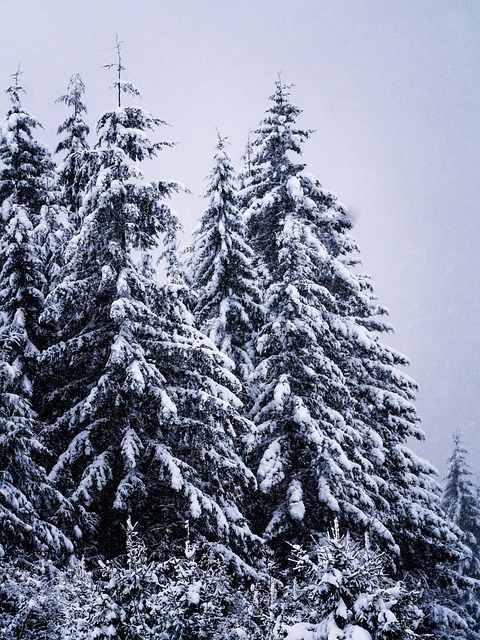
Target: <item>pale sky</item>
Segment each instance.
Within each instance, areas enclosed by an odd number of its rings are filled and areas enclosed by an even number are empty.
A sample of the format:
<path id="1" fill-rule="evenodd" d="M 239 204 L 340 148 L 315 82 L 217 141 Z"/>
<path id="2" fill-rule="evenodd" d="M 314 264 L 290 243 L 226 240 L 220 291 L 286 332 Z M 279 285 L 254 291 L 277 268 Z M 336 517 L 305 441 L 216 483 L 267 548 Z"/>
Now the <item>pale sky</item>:
<path id="1" fill-rule="evenodd" d="M 87 118 L 92 130 L 100 113 L 115 106 L 115 95 L 107 89 L 115 74 L 101 66 L 115 61 L 115 34 L 122 40 L 125 77 L 138 85 L 143 97 L 142 106 L 171 125 L 162 129 L 159 138 L 179 142 L 175 150 L 166 149 L 148 169 L 148 178 L 170 178 L 184 182 L 194 195 L 179 198 L 174 205 L 188 236 L 204 208 L 205 175 L 210 171 L 217 129 L 231 140 L 230 155 L 238 169 L 249 129 L 255 128 L 264 114 L 279 71 L 285 82 L 295 84 L 291 98 L 304 112 L 299 124 L 316 131 L 303 150 L 307 168 L 349 208 L 357 223 L 353 234 L 359 243 L 366 273 L 370 274 L 381 303 L 387 307 L 396 333 L 384 339 L 410 357 L 409 373 L 420 385 L 417 404 L 428 440 L 422 445 L 412 444 L 413 449 L 439 467 L 442 481 L 451 446 L 451 433 L 462 429 L 472 469 L 480 474 L 480 364 L 480 234 L 478 226 L 480 133 L 480 4 L 479 0 L 198 0 L 0 0 L 1 31 L 0 82 L 6 90 L 20 61 L 23 65 L 24 107 L 45 125 L 39 138 L 54 147 L 56 129 L 68 112 L 53 101 L 65 91 L 71 73 L 80 73 L 86 85 Z M 6 94 L 0 94 L 0 117 L 9 108 Z"/>

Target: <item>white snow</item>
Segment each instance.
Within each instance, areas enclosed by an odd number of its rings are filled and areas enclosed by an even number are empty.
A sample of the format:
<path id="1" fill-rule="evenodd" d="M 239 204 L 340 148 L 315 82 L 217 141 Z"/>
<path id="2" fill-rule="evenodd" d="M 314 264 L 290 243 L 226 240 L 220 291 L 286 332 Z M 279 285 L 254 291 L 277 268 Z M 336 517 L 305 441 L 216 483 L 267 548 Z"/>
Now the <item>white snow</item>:
<path id="1" fill-rule="evenodd" d="M 284 374 L 280 376 L 279 381 L 276 386 L 274 392 L 274 401 L 277 407 L 282 407 L 284 402 L 285 398 L 290 395 L 290 387 L 287 376 Z"/>
<path id="2" fill-rule="evenodd" d="M 276 484 L 282 480 L 284 476 L 281 446 L 278 440 L 274 440 L 267 448 L 260 462 L 257 473 L 260 483 L 259 488 L 264 492 L 268 492 L 272 486 Z"/>
<path id="3" fill-rule="evenodd" d="M 200 593 L 202 586 L 201 581 L 195 581 L 194 583 L 189 585 L 187 595 L 188 600 L 193 604 L 198 605 L 200 601 Z"/>
<path id="4" fill-rule="evenodd" d="M 305 506 L 303 502 L 303 492 L 301 483 L 297 480 L 293 480 L 290 484 L 288 492 L 289 502 L 289 512 L 293 519 L 302 520 L 305 514 Z"/>

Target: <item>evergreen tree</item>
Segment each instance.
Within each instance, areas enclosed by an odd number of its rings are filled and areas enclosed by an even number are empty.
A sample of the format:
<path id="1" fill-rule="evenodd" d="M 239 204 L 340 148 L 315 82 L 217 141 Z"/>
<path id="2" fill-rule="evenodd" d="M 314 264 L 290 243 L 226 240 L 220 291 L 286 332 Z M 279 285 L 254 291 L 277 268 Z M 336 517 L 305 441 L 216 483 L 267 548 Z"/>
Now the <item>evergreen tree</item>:
<path id="1" fill-rule="evenodd" d="M 310 639 L 312 632 L 316 638 L 328 640 L 366 639 L 387 640 L 404 640 L 422 637 L 416 633 L 423 615 L 418 606 L 419 593 L 407 590 L 404 584 L 387 577 L 385 570 L 385 556 L 371 548 L 367 537 L 364 544 L 355 543 L 349 535 L 341 535 L 337 522 L 323 545 L 317 541 L 309 551 L 300 546 L 294 546 L 291 556 L 294 579 L 290 578 L 281 593 L 284 604 L 283 623 L 286 638 Z"/>
<path id="2" fill-rule="evenodd" d="M 375 483 L 375 492 L 381 523 L 391 535 L 390 560 L 400 575 L 413 575 L 424 587 L 425 632 L 434 629 L 436 634 L 468 633 L 466 619 L 472 629 L 476 627 L 477 612 L 465 594 L 475 588 L 469 580 L 462 577 L 455 569 L 466 550 L 459 542 L 458 532 L 445 517 L 440 504 L 440 488 L 436 479 L 436 470 L 426 461 L 415 455 L 407 445 L 410 438 L 424 439 L 423 433 L 418 426 L 419 419 L 414 404 L 416 383 L 397 367 L 409 364 L 406 357 L 385 345 L 380 340 L 381 334 L 393 330 L 382 318 L 388 312 L 377 304 L 369 278 L 351 269 L 360 263 L 356 244 L 349 234 L 351 223 L 343 207 L 334 195 L 321 187 L 317 180 L 311 178 L 302 182 L 304 193 L 317 204 L 319 213 L 317 225 L 322 243 L 328 250 L 329 257 L 322 281 L 329 290 L 335 292 L 336 312 L 341 316 L 343 328 L 337 336 L 339 342 L 334 357 L 344 374 L 350 396 L 353 424 L 361 439 L 356 446 L 361 446 L 370 477 Z"/>
<path id="3" fill-rule="evenodd" d="M 23 109 L 20 96 L 24 89 L 19 83 L 20 69 L 14 75 L 15 83 L 7 89 L 12 105 L 3 123 L 2 138 L 2 146 L 0 155 L 3 165 L 0 187 L 0 198 L 2 202 L 14 196 L 15 202 L 29 208 L 33 223 L 38 222 L 41 208 L 45 203 L 52 185 L 55 181 L 55 168 L 48 147 L 34 139 L 34 130 L 42 127 L 40 123 Z"/>
<path id="4" fill-rule="evenodd" d="M 59 142 L 56 149 L 57 153 L 65 152 L 65 157 L 59 169 L 60 182 L 64 190 L 64 200 L 70 212 L 71 222 L 77 229 L 79 224 L 78 218 L 82 203 L 82 198 L 89 179 L 89 161 L 96 156 L 89 154 L 89 145 L 87 140 L 89 129 L 82 116 L 88 111 L 82 99 L 85 92 L 85 86 L 79 74 L 73 74 L 70 79 L 67 89 L 67 93 L 58 98 L 57 102 L 72 108 L 72 112 L 59 127 L 57 132 L 59 135 L 64 134 L 64 138 Z"/>
<path id="5" fill-rule="evenodd" d="M 20 96 L 24 89 L 19 83 L 20 69 L 14 74 L 15 82 L 7 91 L 13 104 L 4 121 L 2 144 L 0 157 L 4 165 L 1 173 L 0 200 L 7 206 L 19 206 L 25 208 L 31 229 L 31 241 L 32 249 L 39 260 L 36 267 L 35 286 L 44 297 L 48 292 L 52 281 L 57 276 L 65 243 L 69 235 L 69 226 L 68 217 L 62 204 L 58 178 L 49 148 L 35 139 L 35 130 L 42 127 L 40 123 L 23 109 Z M 36 324 L 44 302 L 38 299 L 30 314 L 30 329 Z M 36 326 L 35 331 L 39 342 L 42 331 Z M 9 214 L 6 209 L 3 218 L 4 222 L 8 221 Z"/>
<path id="6" fill-rule="evenodd" d="M 329 311 L 335 304 L 333 294 L 321 282 L 328 254 L 316 231 L 317 206 L 311 199 L 303 196 L 300 176 L 303 166 L 292 161 L 291 152 L 300 153 L 300 144 L 310 133 L 295 128 L 294 123 L 300 111 L 288 101 L 288 89 L 278 80 L 272 104 L 252 143 L 251 174 L 244 190 L 244 197 L 250 204 L 247 212 L 251 242 L 259 257 L 260 267 L 265 274 L 265 322 L 256 342 L 259 361 L 255 376 L 260 391 L 252 413 L 259 431 L 256 460 L 258 480 L 265 499 L 255 512 L 268 536 L 277 538 L 281 548 L 287 542 L 300 542 L 314 531 L 325 531 L 334 516 L 352 521 L 351 527 L 365 526 L 372 521 L 383 531 L 376 513 L 374 499 L 375 486 L 358 446 L 359 437 L 350 421 L 349 394 L 343 374 L 333 358 L 337 347 L 340 319 Z"/>
<path id="7" fill-rule="evenodd" d="M 442 637 L 467 633 L 461 603 L 461 589 L 452 569 L 463 551 L 440 507 L 439 484 L 433 479 L 434 469 L 409 451 L 407 437 L 422 437 L 413 401 L 416 384 L 398 369 L 407 359 L 380 343 L 378 333 L 390 329 L 378 316 L 386 313 L 376 302 L 368 279 L 354 272 L 356 245 L 347 233 L 352 225 L 340 202 L 292 159 L 310 133 L 294 127 L 299 110 L 288 101 L 288 89 L 278 80 L 270 109 L 262 122 L 252 146 L 251 164 L 244 191 L 251 241 L 266 275 L 266 323 L 256 343 L 260 360 L 257 370 L 260 391 L 253 415 L 258 425 L 258 479 L 266 497 L 256 514 L 271 514 L 265 533 L 297 542 L 313 531 L 325 531 L 333 517 L 338 517 L 357 536 L 368 529 L 377 544 L 391 555 L 392 569 L 416 575 L 430 590 L 424 607 L 436 602 L 423 623 Z M 449 584 L 449 603 L 440 616 L 440 584 Z"/>
<path id="8" fill-rule="evenodd" d="M 97 529 L 97 536 L 86 540 L 102 553 L 115 556 L 124 546 L 118 524 L 130 513 L 143 530 L 149 529 L 149 544 L 157 544 L 162 552 L 171 552 L 181 537 L 184 520 L 190 518 L 193 532 L 206 539 L 227 545 L 235 538 L 238 549 L 253 542 L 237 500 L 252 478 L 234 450 L 235 429 L 244 423 L 235 409 L 232 375 L 225 367 L 225 359 L 203 335 L 194 329 L 181 302 L 181 285 L 173 284 L 162 288 L 155 281 L 147 260 L 137 264 L 138 253 L 148 253 L 159 247 L 159 234 L 174 232 L 174 214 L 163 201 L 167 186 L 146 182 L 135 163 L 154 156 L 165 143 L 150 143 L 147 133 L 163 123 L 140 108 L 118 105 L 118 109 L 103 114 L 98 123 L 97 172 L 85 194 L 81 229 L 68 246 L 63 280 L 49 297 L 45 320 L 57 326 L 61 340 L 44 354 L 45 415 L 50 421 L 49 441 L 56 446 L 59 459 L 49 474 L 56 484 L 91 515 L 91 525 Z M 114 86 L 120 94 L 138 95 L 138 91 L 121 77 L 122 68 L 119 49 L 118 79 Z"/>
<path id="9" fill-rule="evenodd" d="M 12 553 L 19 551 L 59 553 L 72 550 L 71 543 L 48 519 L 70 514 L 69 507 L 58 491 L 48 483 L 43 463 L 49 454 L 40 441 L 42 426 L 32 406 L 32 387 L 37 370 L 37 356 L 44 340 L 37 321 L 44 305 L 43 291 L 46 286 L 42 250 L 33 240 L 34 232 L 41 220 L 48 194 L 47 182 L 52 166 L 47 148 L 34 140 L 32 131 L 39 123 L 22 109 L 17 71 L 14 84 L 7 90 L 13 104 L 2 124 L 2 135 L 0 141 L 0 157 L 4 165 L 0 173 L 0 194 L 2 209 L 0 232 L 0 532 L 0 547 Z"/>
<path id="10" fill-rule="evenodd" d="M 219 135 L 207 195 L 209 203 L 194 234 L 189 263 L 190 271 L 190 284 L 196 296 L 194 314 L 198 325 L 235 364 L 235 372 L 245 386 L 245 399 L 247 396 L 248 382 L 253 370 L 252 340 L 259 318 L 260 293 L 255 282 L 252 251 L 245 241 L 245 233 L 236 195 L 235 173 L 226 151 L 226 139 Z"/>
<path id="11" fill-rule="evenodd" d="M 460 434 L 456 433 L 453 437 L 454 446 L 452 454 L 448 461 L 449 465 L 442 498 L 442 506 L 449 518 L 464 534 L 466 543 L 473 551 L 472 566 L 475 576 L 480 576 L 480 506 L 478 502 L 476 485 L 472 479 L 473 474 L 469 468 L 467 461 L 467 451 L 461 440 Z"/>
<path id="12" fill-rule="evenodd" d="M 452 454 L 449 459 L 449 465 L 442 497 L 442 506 L 451 521 L 460 529 L 463 541 L 470 551 L 471 555 L 465 554 L 462 560 L 461 572 L 474 579 L 469 586 L 467 598 L 467 606 L 476 622 L 477 629 L 480 633 L 480 506 L 478 500 L 478 486 L 472 479 L 473 474 L 467 462 L 467 451 L 461 440 L 461 435 L 457 432 L 453 437 L 454 446 Z"/>

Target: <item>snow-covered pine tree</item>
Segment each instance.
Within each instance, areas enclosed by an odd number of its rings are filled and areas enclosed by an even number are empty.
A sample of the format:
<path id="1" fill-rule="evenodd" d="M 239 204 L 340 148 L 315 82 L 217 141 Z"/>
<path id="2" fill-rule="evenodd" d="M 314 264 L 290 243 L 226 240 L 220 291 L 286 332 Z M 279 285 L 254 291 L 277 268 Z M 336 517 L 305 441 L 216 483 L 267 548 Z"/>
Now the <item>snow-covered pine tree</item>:
<path id="1" fill-rule="evenodd" d="M 385 570 L 387 563 L 385 555 L 372 548 L 367 535 L 364 543 L 355 542 L 348 534 L 341 534 L 336 521 L 324 544 L 317 541 L 310 545 L 308 550 L 300 546 L 294 546 L 291 555 L 293 575 L 287 576 L 286 584 L 281 593 L 284 611 L 282 616 L 285 640 L 304 640 L 313 637 L 323 640 L 406 640 L 421 637 L 416 632 L 422 619 L 422 613 L 417 604 L 420 593 L 406 590 L 405 585 L 388 577 Z"/>
<path id="2" fill-rule="evenodd" d="M 69 236 L 69 225 L 67 213 L 62 204 L 58 178 L 49 148 L 44 144 L 35 139 L 35 130 L 41 127 L 41 123 L 25 111 L 22 106 L 20 97 L 24 89 L 19 83 L 20 69 L 14 74 L 15 82 L 7 91 L 13 104 L 4 122 L 2 149 L 0 153 L 4 166 L 0 186 L 0 202 L 11 202 L 26 208 L 32 229 L 32 244 L 36 245 L 35 251 L 42 265 L 36 287 L 45 296 L 56 276 L 61 262 L 64 245 Z M 4 213 L 3 218 L 7 218 L 9 213 Z M 40 307 L 34 312 L 37 317 Z M 37 338 L 42 333 L 37 329 Z"/>
<path id="3" fill-rule="evenodd" d="M 442 506 L 451 521 L 460 529 L 464 543 L 471 550 L 471 556 L 465 555 L 462 560 L 461 572 L 474 579 L 468 589 L 468 607 L 477 624 L 477 630 L 480 634 L 480 505 L 478 501 L 478 484 L 473 481 L 473 474 L 469 467 L 467 460 L 467 450 L 462 441 L 460 432 L 453 434 L 453 451 L 448 461 L 449 464 L 442 497 Z"/>
<path id="4" fill-rule="evenodd" d="M 380 335 L 393 329 L 383 318 L 388 312 L 377 303 L 369 278 L 354 269 L 360 263 L 357 245 L 349 234 L 352 224 L 342 204 L 311 175 L 299 176 L 298 191 L 299 197 L 316 204 L 316 215 L 311 219 L 318 238 L 327 251 L 319 281 L 333 294 L 334 304 L 329 311 L 337 316 L 336 348 L 330 354 L 343 373 L 350 398 L 351 418 L 358 437 L 357 447 L 362 449 L 362 458 L 374 483 L 377 506 L 382 514 L 382 523 L 393 538 L 386 534 L 385 541 L 395 554 L 401 549 L 397 562 L 404 567 L 416 566 L 419 553 L 426 560 L 431 556 L 434 563 L 439 561 L 439 538 L 446 558 L 454 559 L 459 550 L 449 524 L 442 514 L 439 502 L 439 486 L 435 478 L 435 468 L 414 454 L 407 445 L 409 439 L 423 439 L 423 433 L 418 426 L 419 420 L 414 403 L 416 383 L 398 367 L 408 365 L 407 358 L 381 342 Z"/>
<path id="5" fill-rule="evenodd" d="M 477 495 L 477 486 L 473 479 L 473 474 L 467 462 L 467 451 L 462 442 L 461 436 L 458 432 L 453 435 L 453 451 L 448 461 L 449 465 L 442 497 L 442 506 L 449 518 L 464 534 L 466 543 L 473 553 L 471 569 L 476 577 L 480 577 L 480 508 Z"/>
<path id="6" fill-rule="evenodd" d="M 43 291 L 46 285 L 41 249 L 33 240 L 33 234 L 39 223 L 48 197 L 48 177 L 53 167 L 47 148 L 33 139 L 33 130 L 39 123 L 23 110 L 20 99 L 19 72 L 14 75 L 15 83 L 7 91 L 13 104 L 2 124 L 0 143 L 0 158 L 3 164 L 0 174 L 0 198 L 2 214 L 0 222 L 0 546 L 4 552 L 17 553 L 21 551 L 59 554 L 72 551 L 72 543 L 49 521 L 60 511 L 68 512 L 68 505 L 57 490 L 48 483 L 43 463 L 49 454 L 39 440 L 42 426 L 32 406 L 32 386 L 37 370 L 37 357 L 44 338 L 37 322 L 44 305 Z"/>
<path id="7" fill-rule="evenodd" d="M 19 83 L 19 77 L 22 73 L 19 68 L 13 76 L 15 81 L 7 90 L 12 104 L 3 123 L 1 159 L 4 166 L 2 170 L 2 180 L 0 186 L 0 198 L 2 202 L 9 198 L 14 194 L 17 202 L 28 207 L 36 223 L 41 209 L 44 204 L 53 179 L 55 168 L 48 147 L 34 139 L 34 130 L 40 128 L 42 124 L 23 109 L 20 97 L 26 91 Z"/>
<path id="8" fill-rule="evenodd" d="M 136 163 L 154 156 L 165 143 L 152 143 L 147 134 L 163 122 L 140 108 L 120 105 L 116 110 L 104 113 L 98 122 L 97 171 L 85 194 L 81 229 L 68 246 L 63 280 L 50 295 L 44 318 L 58 327 L 60 340 L 43 355 L 45 395 L 44 416 L 50 420 L 49 441 L 55 445 L 59 458 L 49 475 L 74 501 L 90 512 L 98 534 L 84 541 L 103 554 L 116 555 L 123 546 L 120 524 L 129 513 L 149 535 L 148 544 L 158 544 L 159 552 L 172 553 L 182 537 L 184 520 L 190 518 L 192 533 L 214 543 L 250 547 L 253 539 L 236 500 L 253 479 L 234 450 L 235 429 L 244 424 L 234 405 L 236 397 L 230 388 L 236 384 L 221 354 L 207 338 L 194 329 L 181 301 L 182 284 L 158 286 L 145 262 L 137 263 L 139 253 L 148 253 L 159 248 L 159 236 L 175 227 L 175 216 L 164 200 L 167 185 L 146 182 Z M 122 68 L 119 51 L 118 80 L 114 84 L 120 95 L 138 96 L 138 91 L 121 77 Z"/>
<path id="9" fill-rule="evenodd" d="M 336 515 L 349 522 L 350 527 L 378 522 L 374 499 L 375 485 L 366 472 L 367 468 L 357 445 L 359 438 L 350 421 L 349 395 L 343 374 L 332 357 L 338 344 L 338 317 L 328 311 L 335 305 L 333 294 L 321 283 L 327 255 L 315 229 L 316 205 L 301 193 L 300 176 L 303 165 L 294 163 L 290 153 L 300 153 L 302 143 L 310 134 L 293 126 L 300 111 L 288 99 L 288 88 L 279 80 L 269 109 L 252 144 L 250 177 L 244 189 L 251 242 L 257 253 L 261 270 L 266 274 L 265 323 L 257 339 L 258 365 L 255 376 L 260 391 L 252 412 L 259 434 L 254 462 L 264 499 L 255 508 L 257 525 L 279 544 L 303 542 L 315 531 L 325 531 Z"/>
<path id="10" fill-rule="evenodd" d="M 59 168 L 60 182 L 64 190 L 64 201 L 70 212 L 70 220 L 76 229 L 79 225 L 78 215 L 82 204 L 83 194 L 88 182 L 89 176 L 88 160 L 92 157 L 89 153 L 89 146 L 88 142 L 89 128 L 83 118 L 87 110 L 82 98 L 85 91 L 85 86 L 79 74 L 73 74 L 68 84 L 67 93 L 57 99 L 57 103 L 62 103 L 71 108 L 72 112 L 59 127 L 57 133 L 65 135 L 56 148 L 56 153 L 65 153 L 64 159 Z"/>
<path id="11" fill-rule="evenodd" d="M 318 216 L 316 224 L 322 244 L 329 249 L 322 280 L 323 284 L 334 294 L 342 329 L 337 335 L 339 344 L 333 357 L 344 374 L 351 401 L 352 417 L 356 432 L 362 437 L 356 445 L 363 450 L 363 459 L 368 465 L 369 478 L 374 479 L 376 500 L 381 522 L 391 561 L 401 574 L 415 576 L 430 595 L 424 598 L 425 613 L 424 624 L 429 631 L 440 621 L 435 631 L 440 637 L 442 625 L 446 634 L 461 633 L 455 626 L 462 627 L 466 622 L 461 620 L 465 592 L 471 590 L 472 584 L 453 571 L 465 550 L 459 542 L 458 534 L 443 514 L 440 503 L 440 489 L 433 466 L 415 455 L 408 445 L 411 438 L 423 439 L 424 435 L 418 426 L 419 419 L 414 404 L 416 383 L 398 367 L 408 365 L 407 358 L 381 342 L 381 334 L 393 330 L 382 318 L 387 312 L 377 301 L 369 278 L 352 268 L 360 263 L 356 244 L 349 234 L 352 224 L 343 206 L 332 193 L 322 188 L 319 181 L 305 175 L 301 182 L 304 195 L 317 204 Z M 465 614 L 475 627 L 476 611 L 468 604 L 471 615 Z M 372 533 L 379 534 L 372 526 Z"/>
<path id="12" fill-rule="evenodd" d="M 227 139 L 218 135 L 214 164 L 209 180 L 207 195 L 209 203 L 194 234 L 189 256 L 189 281 L 195 296 L 194 314 L 198 327 L 208 335 L 224 354 L 231 358 L 235 366 L 235 373 L 244 385 L 243 400 L 251 396 L 248 392 L 249 381 L 254 367 L 252 340 L 259 322 L 260 308 L 260 293 L 256 283 L 256 276 L 253 264 L 253 252 L 246 242 L 243 222 L 239 209 L 235 173 L 226 149 Z"/>
<path id="13" fill-rule="evenodd" d="M 270 109 L 257 132 L 244 189 L 251 242 L 266 273 L 266 323 L 256 343 L 260 360 L 257 370 L 260 391 L 253 415 L 260 431 L 258 478 L 267 498 L 257 509 L 258 514 L 270 513 L 267 534 L 289 532 L 290 540 L 316 530 L 324 530 L 336 515 L 355 536 L 368 529 L 376 543 L 391 554 L 391 560 L 402 573 L 411 572 L 430 586 L 428 598 L 436 603 L 424 620 L 439 633 L 462 636 L 462 608 L 458 603 L 458 583 L 439 568 L 457 561 L 463 549 L 440 507 L 438 483 L 432 478 L 435 469 L 409 451 L 407 437 L 421 437 L 413 401 L 415 383 L 397 368 L 407 359 L 380 343 L 377 333 L 390 328 L 377 317 L 386 313 L 375 301 L 369 279 L 354 272 L 356 245 L 347 233 L 352 225 L 342 205 L 298 164 L 293 164 L 292 153 L 299 153 L 308 133 L 293 127 L 300 111 L 288 101 L 288 89 L 278 80 Z M 457 602 L 450 613 L 439 604 L 439 585 L 442 579 L 450 580 Z"/>

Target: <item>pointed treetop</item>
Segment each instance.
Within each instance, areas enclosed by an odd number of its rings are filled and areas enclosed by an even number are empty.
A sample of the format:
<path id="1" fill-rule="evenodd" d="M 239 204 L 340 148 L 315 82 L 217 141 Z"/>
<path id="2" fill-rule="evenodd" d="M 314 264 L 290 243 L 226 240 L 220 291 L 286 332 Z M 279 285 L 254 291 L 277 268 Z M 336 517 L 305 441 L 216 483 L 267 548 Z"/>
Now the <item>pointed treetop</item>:
<path id="1" fill-rule="evenodd" d="M 21 69 L 21 63 L 19 63 L 18 68 L 11 76 L 14 80 L 14 84 L 9 87 L 5 92 L 9 95 L 15 109 L 20 109 L 21 105 L 20 97 L 19 94 L 21 90 L 24 93 L 26 93 L 24 87 L 19 85 L 19 77 L 24 73 Z"/>
<path id="2" fill-rule="evenodd" d="M 226 145 L 231 143 L 230 142 L 228 136 L 222 136 L 218 128 L 216 128 L 217 136 L 217 144 L 216 148 L 221 151 L 225 150 Z"/>
<path id="3" fill-rule="evenodd" d="M 121 109 L 121 95 L 122 91 L 136 97 L 140 97 L 140 93 L 136 87 L 131 83 L 122 80 L 122 72 L 127 69 L 122 65 L 121 50 L 122 41 L 119 41 L 118 34 L 116 36 L 116 44 L 114 48 L 117 50 L 117 55 L 118 59 L 116 63 L 111 63 L 103 66 L 109 69 L 116 67 L 118 76 L 118 79 L 110 85 L 110 88 L 117 88 L 118 106 Z"/>
<path id="4" fill-rule="evenodd" d="M 290 90 L 293 85 L 287 85 L 280 78 L 275 81 L 275 92 L 269 97 L 270 105 L 267 109 L 259 127 L 255 131 L 256 137 L 250 146 L 248 160 L 254 175 L 257 168 L 265 165 L 267 173 L 272 172 L 272 177 L 276 176 L 277 180 L 283 181 L 292 175 L 299 173 L 305 166 L 293 164 L 289 156 L 290 151 L 300 156 L 302 144 L 312 135 L 313 131 L 309 129 L 301 129 L 296 127 L 296 120 L 303 111 L 290 101 Z M 252 174 L 253 183 L 257 181 Z M 263 170 L 261 174 L 265 177 Z"/>
<path id="5" fill-rule="evenodd" d="M 85 91 L 85 85 L 81 77 L 77 72 L 70 77 L 67 89 L 67 93 L 59 97 L 55 102 L 57 104 L 61 103 L 74 108 L 74 113 L 76 116 L 83 112 L 87 113 L 87 109 L 81 98 Z"/>
<path id="6" fill-rule="evenodd" d="M 19 76 L 23 74 L 23 71 L 21 71 L 21 62 L 20 62 L 16 71 L 11 76 L 15 81 L 15 85 L 18 86 L 18 84 Z"/>
<path id="7" fill-rule="evenodd" d="M 117 65 L 118 79 L 118 106 L 121 107 L 121 74 L 126 68 L 122 65 L 121 52 L 121 45 L 124 43 L 119 41 L 118 34 L 116 34 L 116 43 L 115 47 L 117 51 L 118 61 Z"/>
<path id="8" fill-rule="evenodd" d="M 459 428 L 452 434 L 453 446 L 453 450 L 451 455 L 448 461 L 451 467 L 456 469 L 462 466 L 462 473 L 468 468 L 466 461 L 467 454 L 467 450 L 463 443 L 463 439 L 462 432 Z M 470 471 L 468 471 L 468 475 L 472 475 Z"/>

